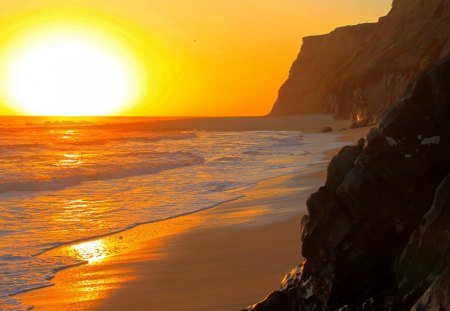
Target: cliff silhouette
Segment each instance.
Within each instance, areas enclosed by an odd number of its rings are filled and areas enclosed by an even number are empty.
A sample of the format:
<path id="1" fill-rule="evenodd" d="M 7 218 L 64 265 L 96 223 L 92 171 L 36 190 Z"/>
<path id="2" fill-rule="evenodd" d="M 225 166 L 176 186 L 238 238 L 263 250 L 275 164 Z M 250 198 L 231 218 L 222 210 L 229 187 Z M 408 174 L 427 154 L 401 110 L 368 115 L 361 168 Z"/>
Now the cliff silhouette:
<path id="1" fill-rule="evenodd" d="M 391 11 L 376 23 L 370 23 L 338 28 L 329 34 L 304 38 L 301 51 L 291 68 L 289 77 L 280 89 L 278 97 L 270 114 L 274 116 L 302 114 L 331 113 L 337 118 L 358 120 L 365 119 L 377 119 L 383 111 L 398 100 L 408 86 L 421 72 L 436 63 L 450 52 L 450 0 L 394 0 Z"/>
<path id="2" fill-rule="evenodd" d="M 346 146 L 332 159 L 328 167 L 326 183 L 307 200 L 308 215 L 302 219 L 301 233 L 303 262 L 285 277 L 280 288 L 260 302 L 244 310 L 249 311 L 389 310 L 393 311 L 450 310 L 450 46 L 450 0 L 395 0 L 389 14 L 375 23 L 339 28 L 327 35 L 305 38 L 303 47 L 272 111 L 272 115 L 285 115 L 315 113 L 334 113 L 336 117 L 360 119 L 381 119 L 379 126 L 371 129 L 365 139 L 360 139 L 355 146 Z"/>

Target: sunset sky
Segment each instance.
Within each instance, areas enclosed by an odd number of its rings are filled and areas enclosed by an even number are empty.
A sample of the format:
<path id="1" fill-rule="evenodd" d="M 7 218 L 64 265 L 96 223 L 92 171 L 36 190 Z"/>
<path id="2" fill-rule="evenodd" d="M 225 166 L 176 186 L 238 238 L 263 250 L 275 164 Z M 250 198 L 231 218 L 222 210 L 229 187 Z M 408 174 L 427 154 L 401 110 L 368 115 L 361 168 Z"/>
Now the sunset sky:
<path id="1" fill-rule="evenodd" d="M 329 32 L 337 26 L 373 21 L 390 11 L 391 0 L 191 0 L 140 1 L 136 0 L 83 0 L 73 1 L 25 0 L 2 0 L 0 4 L 0 39 L 1 43 L 0 54 L 0 114 L 52 114 L 52 107 L 42 108 L 47 102 L 47 94 L 36 93 L 36 102 L 29 98 L 35 93 L 26 91 L 32 81 L 28 76 L 36 73 L 40 80 L 47 76 L 45 59 L 53 62 L 55 53 L 65 55 L 57 60 L 73 64 L 69 68 L 81 76 L 68 81 L 73 85 L 83 84 L 96 85 L 100 79 L 107 82 L 91 94 L 80 87 L 81 95 L 72 90 L 66 104 L 74 106 L 80 101 L 95 105 L 96 97 L 115 107 L 95 110 L 66 109 L 66 114 L 101 114 L 187 116 L 212 115 L 263 115 L 269 112 L 276 97 L 278 89 L 287 77 L 289 69 L 301 46 L 301 37 Z M 18 108 L 15 101 L 32 101 L 33 108 Z M 111 66 L 107 64 L 97 66 L 96 58 L 111 60 Z M 11 76 L 25 74 L 11 83 Z M 85 55 L 84 59 L 76 59 L 81 55 Z"/>

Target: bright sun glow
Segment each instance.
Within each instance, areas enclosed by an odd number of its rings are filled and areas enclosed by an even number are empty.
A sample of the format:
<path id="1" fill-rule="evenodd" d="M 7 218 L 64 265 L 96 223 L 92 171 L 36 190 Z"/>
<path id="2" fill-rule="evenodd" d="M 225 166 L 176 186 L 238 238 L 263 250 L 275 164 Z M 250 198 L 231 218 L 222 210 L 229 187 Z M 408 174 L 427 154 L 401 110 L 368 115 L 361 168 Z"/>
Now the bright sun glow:
<path id="1" fill-rule="evenodd" d="M 142 86 L 144 82 L 144 78 L 134 60 L 131 52 L 126 49 L 124 45 L 106 35 L 78 27 L 64 27 L 60 26 L 29 33 L 15 40 L 5 54 L 1 55 L 0 86 L 2 100 L 20 113 L 36 115 L 59 116 L 89 116 L 117 114 L 128 106 L 136 102 L 142 94 Z"/>

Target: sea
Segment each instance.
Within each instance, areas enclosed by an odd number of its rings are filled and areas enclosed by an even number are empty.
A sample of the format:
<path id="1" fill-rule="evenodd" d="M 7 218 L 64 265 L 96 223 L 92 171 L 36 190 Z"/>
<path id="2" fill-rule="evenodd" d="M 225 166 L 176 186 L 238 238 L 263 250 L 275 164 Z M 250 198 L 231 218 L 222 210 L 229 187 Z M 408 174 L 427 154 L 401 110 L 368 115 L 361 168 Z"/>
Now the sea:
<path id="1" fill-rule="evenodd" d="M 307 134 L 296 131 L 244 131 L 228 132 L 157 130 L 152 124 L 155 120 L 151 118 L 66 118 L 0 117 L 0 310 L 27 310 L 32 308 L 21 303 L 14 294 L 50 285 L 57 270 L 80 263 L 78 259 L 67 257 L 38 256 L 46 251 L 68 243 L 116 232 L 148 222 L 163 220 L 206 209 L 241 196 L 240 190 L 252 187 L 262 180 L 299 171 L 314 165 L 324 165 L 324 151 L 342 146 L 337 134 Z"/>

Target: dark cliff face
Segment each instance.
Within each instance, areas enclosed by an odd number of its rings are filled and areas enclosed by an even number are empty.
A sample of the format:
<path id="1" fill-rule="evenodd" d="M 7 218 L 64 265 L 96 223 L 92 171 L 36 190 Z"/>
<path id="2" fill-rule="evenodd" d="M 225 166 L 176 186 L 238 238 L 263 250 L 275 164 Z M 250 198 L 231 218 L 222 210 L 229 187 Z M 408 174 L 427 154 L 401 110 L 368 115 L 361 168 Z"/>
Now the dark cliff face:
<path id="1" fill-rule="evenodd" d="M 418 73 L 434 64 L 450 52 L 450 0 L 395 0 L 389 14 L 373 24 L 364 24 L 339 28 L 329 34 L 304 38 L 302 50 L 292 66 L 288 79 L 280 89 L 278 98 L 270 115 L 284 115 L 314 113 L 333 113 L 339 118 L 368 117 L 377 116 L 400 97 L 407 85 L 417 77 Z"/>
<path id="2" fill-rule="evenodd" d="M 273 293 L 262 302 L 247 310 L 258 311 L 355 310 L 450 310 L 450 99 L 450 55 L 421 75 L 409 87 L 403 97 L 384 114 L 379 127 L 371 130 L 367 137 L 367 146 L 363 139 L 355 146 L 345 146 L 329 164 L 326 184 L 308 199 L 307 204 L 309 215 L 302 220 L 302 251 L 305 261 L 280 290 Z"/>

